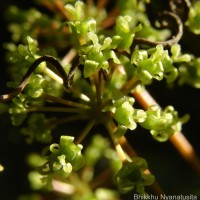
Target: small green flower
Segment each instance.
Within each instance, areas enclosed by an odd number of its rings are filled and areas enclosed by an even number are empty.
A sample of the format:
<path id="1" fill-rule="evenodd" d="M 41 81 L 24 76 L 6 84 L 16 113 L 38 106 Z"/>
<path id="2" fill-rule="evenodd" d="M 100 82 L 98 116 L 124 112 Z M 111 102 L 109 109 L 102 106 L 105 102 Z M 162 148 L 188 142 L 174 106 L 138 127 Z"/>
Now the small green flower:
<path id="1" fill-rule="evenodd" d="M 68 177 L 72 171 L 76 171 L 80 169 L 84 164 L 85 163 L 83 155 L 81 153 L 82 147 L 83 146 L 79 144 L 77 145 L 74 144 L 74 137 L 68 136 L 61 136 L 60 140 L 60 144 L 55 143 L 51 145 L 50 145 L 49 149 L 51 153 L 48 157 L 47 155 L 47 161 L 48 161 L 43 167 L 43 172 L 47 166 L 48 170 L 49 168 L 49 174 L 52 176 L 54 174 L 58 175 L 64 178 Z"/>
<path id="2" fill-rule="evenodd" d="M 199 25 L 200 21 L 200 2 L 198 1 L 196 1 L 192 4 L 194 5 L 190 8 L 188 20 L 186 22 L 186 26 L 188 26 L 188 27 L 192 32 L 196 34 L 200 34 L 200 29 Z"/>
<path id="3" fill-rule="evenodd" d="M 12 124 L 15 126 L 18 126 L 22 124 L 26 118 L 27 116 L 28 111 L 27 110 L 25 107 L 25 103 L 24 103 L 26 100 L 25 96 L 21 94 L 19 94 L 18 97 L 17 97 L 13 99 L 9 109 L 9 112 L 11 115 Z"/>
<path id="4" fill-rule="evenodd" d="M 98 38 L 97 34 L 93 32 L 89 32 L 87 35 L 89 40 L 93 43 L 91 45 L 89 42 L 89 44 L 81 46 L 79 51 L 79 55 L 81 56 L 80 60 L 83 65 L 84 65 L 84 69 L 83 73 L 85 78 L 91 77 L 94 73 L 97 70 L 104 69 L 104 70 L 109 68 L 109 65 L 108 60 L 111 59 L 117 64 L 120 64 L 120 62 L 116 55 L 114 51 L 109 48 L 111 48 L 110 44 L 111 42 L 111 38 L 109 37 L 103 39 L 103 40 L 100 38 Z"/>
<path id="5" fill-rule="evenodd" d="M 135 65 L 136 67 L 136 74 L 139 80 L 140 80 L 145 84 L 150 84 L 152 80 L 152 79 L 161 80 L 165 77 L 167 81 L 167 82 L 171 82 L 175 80 L 177 76 L 178 72 L 176 68 L 173 66 L 173 62 L 169 55 L 167 50 L 164 50 L 162 45 L 157 45 L 156 47 L 148 50 L 149 51 L 143 50 L 135 50 L 132 55 L 131 58 L 131 63 Z"/>
<path id="6" fill-rule="evenodd" d="M 131 45 L 133 41 L 133 39 L 135 35 L 133 32 L 133 30 L 131 30 L 130 23 L 132 19 L 131 17 L 127 15 L 128 16 L 119 16 L 116 21 L 116 32 L 112 39 L 113 39 L 112 46 L 115 48 L 123 49 L 128 50 Z"/>
<path id="7" fill-rule="evenodd" d="M 106 111 L 110 111 L 114 114 L 114 118 L 117 122 L 118 124 L 118 128 L 115 133 L 116 136 L 119 137 L 125 134 L 126 130 L 128 129 L 132 130 L 136 129 L 137 125 L 136 122 L 143 122 L 146 118 L 146 112 L 140 109 L 135 109 L 133 106 L 135 100 L 132 97 L 124 96 L 120 91 L 116 90 L 113 93 L 113 104 L 114 105 L 105 107 L 102 111 L 104 112 Z"/>
<path id="8" fill-rule="evenodd" d="M 48 127 L 46 118 L 44 114 L 40 113 L 34 113 L 28 118 L 27 123 L 28 121 L 28 126 L 26 126 L 20 129 L 20 132 L 27 137 L 26 138 L 27 143 L 31 143 L 36 140 L 36 141 L 44 143 L 48 143 L 52 141 L 51 129 Z"/>
<path id="9" fill-rule="evenodd" d="M 176 112 L 172 106 L 170 106 L 166 107 L 163 111 L 157 106 L 153 106 L 149 107 L 146 113 L 147 113 L 147 116 L 145 121 L 139 124 L 143 127 L 149 130 L 154 138 L 160 142 L 164 142 L 164 141 L 168 140 L 169 137 L 176 132 L 179 132 L 181 129 L 181 124 L 186 122 L 188 120 L 188 116 L 186 114 L 184 117 L 180 118 L 178 116 L 177 110 Z"/>
<path id="10" fill-rule="evenodd" d="M 144 187 L 150 185 L 154 182 L 154 176 L 150 174 L 148 174 L 144 172 L 147 168 L 148 167 L 146 161 L 143 159 L 138 157 L 134 159 L 132 160 L 134 161 L 123 163 L 123 165 L 121 169 L 120 169 L 116 175 L 115 180 L 120 190 L 124 191 L 123 192 L 132 190 L 133 188 L 137 193 L 141 194 L 145 194 L 145 192 Z"/>

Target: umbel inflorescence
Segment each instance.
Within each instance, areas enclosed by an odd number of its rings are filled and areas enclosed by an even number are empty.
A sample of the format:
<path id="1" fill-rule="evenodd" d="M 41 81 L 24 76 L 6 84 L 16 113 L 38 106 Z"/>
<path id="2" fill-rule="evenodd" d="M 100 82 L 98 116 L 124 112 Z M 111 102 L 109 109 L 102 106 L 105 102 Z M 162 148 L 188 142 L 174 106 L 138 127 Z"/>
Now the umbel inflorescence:
<path id="1" fill-rule="evenodd" d="M 9 112 L 14 126 L 19 126 L 22 133 L 28 143 L 39 142 L 49 144 L 42 153 L 41 157 L 34 155 L 39 164 L 35 166 L 40 174 L 35 173 L 30 179 L 43 179 L 35 188 L 39 189 L 47 187 L 59 191 L 55 184 L 65 184 L 71 187 L 64 192 L 73 199 L 79 198 L 86 199 L 101 199 L 102 194 L 100 188 L 112 199 L 120 197 L 116 191 L 126 192 L 131 190 L 140 194 L 146 194 L 145 187 L 154 183 L 154 177 L 148 169 L 146 161 L 136 155 L 126 140 L 125 135 L 129 129 L 133 134 L 138 125 L 148 130 L 155 140 L 162 142 L 166 141 L 175 133 L 181 131 L 182 123 L 187 122 L 188 116 L 180 117 L 172 105 L 162 109 L 157 105 L 150 106 L 146 109 L 135 107 L 135 101 L 140 104 L 134 97 L 134 93 L 139 93 L 145 90 L 145 86 L 164 79 L 171 85 L 176 79 L 179 84 L 188 84 L 199 88 L 199 78 L 198 67 L 200 63 L 198 58 L 191 54 L 185 54 L 181 52 L 181 47 L 178 43 L 182 37 L 184 25 L 198 33 L 198 26 L 190 16 L 200 16 L 197 3 L 193 7 L 189 1 L 183 1 L 183 6 L 181 10 L 176 9 L 176 1 L 170 1 L 169 9 L 160 13 L 155 25 L 149 20 L 146 9 L 151 3 L 144 0 L 131 0 L 125 1 L 119 0 L 115 2 L 103 1 L 96 2 L 90 1 L 40 1 L 39 3 L 51 11 L 51 15 L 47 15 L 35 9 L 21 11 L 15 7 L 10 7 L 9 14 L 11 22 L 9 28 L 12 33 L 12 43 L 4 44 L 8 51 L 8 58 L 11 65 L 9 73 L 14 81 L 7 84 L 13 89 L 11 92 L 0 96 L 1 103 L 9 102 Z M 60 135 L 60 141 L 56 140 L 53 133 L 62 124 L 70 124 L 71 122 L 84 123 L 85 127 L 79 132 L 65 133 Z M 105 170 L 112 183 L 105 189 L 104 183 L 109 179 L 96 181 L 96 167 L 103 158 L 106 162 Z M 91 142 L 81 145 L 87 137 L 93 138 Z M 92 127 L 101 127 L 98 132 Z M 110 138 L 114 145 L 109 143 Z"/>

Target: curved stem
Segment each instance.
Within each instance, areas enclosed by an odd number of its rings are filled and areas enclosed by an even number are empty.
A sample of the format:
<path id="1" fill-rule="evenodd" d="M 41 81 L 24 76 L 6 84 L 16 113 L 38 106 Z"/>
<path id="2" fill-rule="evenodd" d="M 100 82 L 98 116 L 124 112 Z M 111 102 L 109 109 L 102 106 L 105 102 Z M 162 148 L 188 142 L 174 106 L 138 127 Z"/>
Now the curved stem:
<path id="1" fill-rule="evenodd" d="M 190 0 L 180 0 L 182 1 L 178 0 L 180 1 L 174 0 L 169 0 L 169 5 L 172 12 L 175 13 L 181 17 L 181 19 L 185 22 L 187 20 L 189 12 L 191 7 L 191 3 Z"/>
<path id="2" fill-rule="evenodd" d="M 70 63 L 74 58 L 77 54 L 77 51 L 73 48 L 71 49 L 70 49 L 68 53 L 65 55 L 61 61 L 61 64 L 64 66 Z M 61 84 L 63 84 L 63 79 L 55 73 L 50 69 L 48 67 L 44 67 L 43 72 L 57 82 Z M 71 81 L 70 79 L 69 82 Z"/>
<path id="3" fill-rule="evenodd" d="M 18 87 L 12 92 L 8 93 L 9 94 L 0 95 L 0 102 L 6 102 L 11 100 L 21 92 L 22 92 L 25 87 L 27 84 L 31 76 L 34 71 L 38 66 L 39 65 L 43 62 L 48 62 L 52 64 L 57 70 L 59 72 L 62 79 L 65 87 L 68 88 L 69 88 L 69 82 L 67 74 L 66 75 L 65 71 L 61 65 L 58 60 L 51 56 L 43 55 L 45 56 L 42 56 L 33 62 L 29 69 L 22 80 Z"/>
<path id="4" fill-rule="evenodd" d="M 134 40 L 131 48 L 133 48 L 136 44 L 141 45 L 154 46 L 158 45 L 162 45 L 167 48 L 168 48 L 177 43 L 178 43 L 181 38 L 183 34 L 183 25 L 181 20 L 178 15 L 175 14 L 171 12 L 165 12 L 162 14 L 162 18 L 169 21 L 168 23 L 169 25 L 167 26 L 171 26 L 173 22 L 176 29 L 176 34 L 169 39 L 170 40 L 164 41 L 153 41 L 143 38 L 134 38 Z"/>
<path id="5" fill-rule="evenodd" d="M 74 75 L 75 69 L 79 66 L 79 62 L 78 55 L 75 55 L 74 62 L 72 62 L 72 65 L 67 76 L 68 83 L 67 87 L 68 86 L 67 88 L 71 88 Z"/>

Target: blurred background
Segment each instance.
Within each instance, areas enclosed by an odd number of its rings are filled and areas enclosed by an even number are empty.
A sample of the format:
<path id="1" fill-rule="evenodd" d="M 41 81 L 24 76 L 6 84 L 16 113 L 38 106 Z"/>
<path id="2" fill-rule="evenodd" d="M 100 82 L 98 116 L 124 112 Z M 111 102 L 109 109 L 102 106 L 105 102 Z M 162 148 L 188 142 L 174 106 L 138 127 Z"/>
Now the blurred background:
<path id="1" fill-rule="evenodd" d="M 170 142 L 160 143 L 153 140 L 149 133 L 139 128 L 137 131 L 129 132 L 127 136 L 131 144 L 141 157 L 143 157 L 147 160 L 150 169 L 163 189 L 168 194 L 200 194 L 200 175 L 198 176 L 188 163 L 184 160 L 182 158 Z M 5 167 L 4 171 L 0 173 L 0 199 L 15 200 L 20 194 L 24 194 L 30 192 L 29 184 L 27 177 L 27 173 L 28 169 L 25 158 L 27 152 L 32 152 L 34 148 L 39 148 L 36 146 L 30 146 L 25 144 L 21 136 L 17 135 L 17 130 L 10 125 L 9 115 L 0 115 L 0 163 Z M 163 108 L 168 105 L 173 105 L 179 112 L 179 116 L 189 113 L 190 115 L 190 121 L 186 124 L 183 125 L 183 132 L 185 136 L 191 143 L 200 157 L 200 90 L 188 86 L 184 86 L 173 88 L 168 88 L 164 82 L 155 82 L 152 86 L 146 87 Z M 6 82 L 10 80 L 6 72 L 5 51 L 3 47 L 3 43 L 10 41 L 10 35 L 7 29 L 7 25 L 5 19 L 5 11 L 9 5 L 16 5 L 24 9 L 32 7 L 32 1 L 20 0 L 16 1 L 8 0 L 1 0 L 0 7 L 0 71 L 0 93 L 3 93 L 7 91 Z M 184 44 L 186 50 L 189 44 Z M 200 46 L 200 39 L 198 44 L 195 45 Z M 123 198 L 127 199 L 130 197 L 125 197 Z M 196 54 L 200 53 L 198 50 Z"/>

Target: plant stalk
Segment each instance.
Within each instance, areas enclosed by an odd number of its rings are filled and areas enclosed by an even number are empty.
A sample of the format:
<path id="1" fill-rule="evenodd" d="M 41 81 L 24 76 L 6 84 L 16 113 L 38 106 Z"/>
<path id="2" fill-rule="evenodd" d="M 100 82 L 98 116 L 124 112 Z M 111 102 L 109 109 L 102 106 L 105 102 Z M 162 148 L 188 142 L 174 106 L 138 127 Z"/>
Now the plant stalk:
<path id="1" fill-rule="evenodd" d="M 79 115 L 74 115 L 59 119 L 52 119 L 48 121 L 48 125 L 51 127 L 55 127 L 62 124 L 67 123 L 74 121 L 79 120 L 81 119 L 81 115 L 77 114 Z"/>
<path id="2" fill-rule="evenodd" d="M 105 125 L 115 145 L 117 153 L 118 153 L 119 157 L 120 158 L 122 162 L 126 162 L 131 160 L 133 158 L 139 155 L 134 151 L 132 147 L 129 143 L 124 136 L 120 137 L 116 142 L 116 140 L 113 135 L 117 127 L 116 126 L 113 121 L 110 121 L 105 124 Z M 154 181 L 154 182 L 151 186 L 151 188 L 154 193 L 154 194 L 159 195 L 164 194 L 163 190 L 162 189 L 156 181 Z M 145 173 L 150 174 L 152 173 L 148 170 L 146 170 Z"/>
<path id="3" fill-rule="evenodd" d="M 75 143 L 78 144 L 82 143 L 82 142 L 84 139 L 88 134 L 95 124 L 96 122 L 96 120 L 90 120 L 92 121 L 88 121 L 90 122 L 88 123 L 80 134 L 78 138 L 77 136 Z"/>
<path id="4" fill-rule="evenodd" d="M 174 133 L 169 139 L 172 144 L 181 155 L 196 171 L 200 176 L 200 160 L 193 147 L 183 134 L 184 133 L 179 132 L 178 133 Z M 138 101 L 141 106 L 145 109 L 152 105 L 156 105 L 160 107 L 159 105 L 153 98 L 146 89 L 145 90 L 144 88 L 139 91 L 135 90 L 133 93 L 134 98 Z"/>
<path id="5" fill-rule="evenodd" d="M 59 112 L 74 113 L 78 113 L 82 111 L 81 109 L 77 108 L 71 108 L 59 107 L 55 107 L 39 106 L 34 106 L 29 108 L 28 107 L 28 112 Z"/>
<path id="6" fill-rule="evenodd" d="M 64 104 L 62 105 L 70 106 L 83 109 L 87 109 L 86 110 L 90 108 L 88 105 L 83 105 L 85 104 L 78 103 L 71 101 L 58 97 L 53 96 L 45 93 L 43 93 L 42 97 L 47 100 L 50 101 L 57 103 Z"/>

